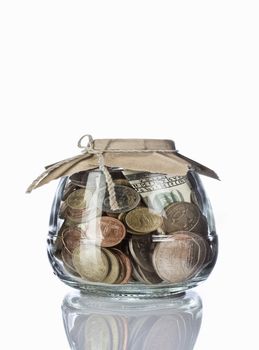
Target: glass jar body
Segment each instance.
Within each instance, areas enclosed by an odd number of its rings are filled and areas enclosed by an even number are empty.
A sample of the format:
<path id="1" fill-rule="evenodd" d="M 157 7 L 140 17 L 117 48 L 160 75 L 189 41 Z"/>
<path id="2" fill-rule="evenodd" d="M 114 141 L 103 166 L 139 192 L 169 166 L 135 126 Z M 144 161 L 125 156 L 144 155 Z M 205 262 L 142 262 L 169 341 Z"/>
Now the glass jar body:
<path id="1" fill-rule="evenodd" d="M 179 293 L 196 286 L 207 278 L 214 267 L 217 257 L 218 243 L 212 209 L 198 174 L 190 170 L 186 176 L 174 176 L 162 174 L 126 170 L 118 168 L 108 168 L 112 180 L 109 185 L 102 171 L 98 169 L 76 173 L 68 177 L 61 178 L 52 206 L 48 239 L 48 256 L 55 273 L 63 282 L 82 291 L 107 295 L 125 295 L 139 297 L 151 297 Z"/>

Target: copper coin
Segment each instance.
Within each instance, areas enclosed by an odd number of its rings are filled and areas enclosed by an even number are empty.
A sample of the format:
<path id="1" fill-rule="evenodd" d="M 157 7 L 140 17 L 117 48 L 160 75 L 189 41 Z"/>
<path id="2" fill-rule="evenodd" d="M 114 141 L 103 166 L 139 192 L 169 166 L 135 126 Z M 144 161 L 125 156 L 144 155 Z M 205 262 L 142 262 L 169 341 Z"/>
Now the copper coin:
<path id="1" fill-rule="evenodd" d="M 184 282 L 198 273 L 201 269 L 206 258 L 208 250 L 208 246 L 205 240 L 200 236 L 192 232 L 180 231 L 168 236 L 162 241 L 156 245 L 153 255 L 153 265 L 159 277 L 168 282 L 173 283 L 180 283 Z"/>
<path id="2" fill-rule="evenodd" d="M 143 207 L 138 207 L 140 208 L 136 208 L 128 213 L 125 218 L 125 221 L 128 227 L 136 233 L 143 234 L 149 233 L 156 230 L 156 229 L 162 225 L 162 217 L 156 212 L 151 209 Z"/>
<path id="3" fill-rule="evenodd" d="M 122 264 L 124 268 L 124 275 L 122 279 L 117 281 L 116 283 L 124 284 L 129 282 L 128 281 L 130 280 L 132 272 L 132 265 L 130 260 L 128 256 L 118 249 L 115 248 L 111 249 L 115 252 L 122 263 Z"/>
<path id="4" fill-rule="evenodd" d="M 195 231 L 198 227 L 201 217 L 201 213 L 198 207 L 192 203 L 184 202 L 177 202 L 169 205 L 165 210 L 166 217 L 164 220 L 164 226 L 167 233 L 171 233 L 179 231 Z"/>
<path id="5" fill-rule="evenodd" d="M 103 202 L 103 210 L 106 212 L 120 213 L 129 211 L 133 209 L 139 204 L 140 200 L 141 199 L 139 194 L 132 188 L 126 186 L 116 185 L 114 188 L 117 202 L 118 204 L 119 209 L 115 210 L 112 210 L 110 206 L 110 198 L 108 193 Z"/>
<path id="6" fill-rule="evenodd" d="M 88 223 L 88 227 L 86 233 L 87 238 L 93 241 L 97 245 L 104 247 L 112 247 L 120 243 L 124 238 L 126 234 L 126 230 L 124 225 L 118 219 L 106 216 L 92 220 Z"/>
<path id="7" fill-rule="evenodd" d="M 62 238 L 63 244 L 70 253 L 72 253 L 75 248 L 83 241 L 81 240 L 85 240 L 85 236 L 84 232 L 80 229 L 76 227 L 67 227 L 62 233 Z"/>

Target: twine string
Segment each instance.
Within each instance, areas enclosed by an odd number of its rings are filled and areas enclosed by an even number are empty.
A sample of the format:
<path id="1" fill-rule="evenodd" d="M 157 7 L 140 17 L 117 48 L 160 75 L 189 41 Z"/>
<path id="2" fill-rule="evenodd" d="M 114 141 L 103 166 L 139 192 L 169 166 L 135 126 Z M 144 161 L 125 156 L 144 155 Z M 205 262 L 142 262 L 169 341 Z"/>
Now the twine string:
<path id="1" fill-rule="evenodd" d="M 104 159 L 102 153 L 99 153 L 97 154 L 98 158 L 99 168 L 103 173 L 104 174 L 107 185 L 107 187 L 109 195 L 109 201 L 111 209 L 114 211 L 119 209 L 119 206 L 116 198 L 115 187 L 113 180 L 107 168 L 104 164 Z"/>

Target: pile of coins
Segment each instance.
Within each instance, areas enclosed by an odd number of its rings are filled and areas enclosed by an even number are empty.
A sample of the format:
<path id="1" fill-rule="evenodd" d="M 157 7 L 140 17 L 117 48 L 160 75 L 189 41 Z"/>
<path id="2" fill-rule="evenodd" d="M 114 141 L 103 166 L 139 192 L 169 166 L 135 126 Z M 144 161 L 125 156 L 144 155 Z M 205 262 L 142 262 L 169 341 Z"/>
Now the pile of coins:
<path id="1" fill-rule="evenodd" d="M 190 186 L 190 202 L 172 202 L 159 212 L 147 206 L 140 193 L 135 190 L 124 176 L 121 170 L 112 170 L 112 174 L 118 209 L 112 211 L 104 176 L 99 170 L 82 172 L 72 175 L 68 180 L 64 190 L 59 212 L 59 227 L 53 248 L 54 254 L 63 264 L 64 269 L 70 274 L 80 278 L 86 282 L 98 282 L 110 284 L 141 283 L 147 284 L 170 283 L 183 283 L 198 275 L 211 260 L 210 247 L 208 239 L 208 226 L 206 218 L 202 213 L 196 200 L 191 201 L 194 195 Z"/>

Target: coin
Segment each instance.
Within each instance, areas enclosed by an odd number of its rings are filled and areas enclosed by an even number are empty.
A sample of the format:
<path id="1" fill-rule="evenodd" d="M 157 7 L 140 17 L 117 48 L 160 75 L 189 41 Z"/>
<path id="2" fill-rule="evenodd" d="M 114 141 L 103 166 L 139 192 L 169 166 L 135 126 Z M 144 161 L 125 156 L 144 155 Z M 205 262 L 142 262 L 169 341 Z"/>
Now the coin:
<path id="1" fill-rule="evenodd" d="M 144 283 L 151 284 L 157 284 L 162 282 L 162 280 L 155 271 L 154 268 L 152 271 L 148 271 L 142 268 L 138 265 L 136 266 L 135 266 L 137 271 L 141 277 L 144 282 Z"/>
<path id="2" fill-rule="evenodd" d="M 81 277 L 92 282 L 100 282 L 104 280 L 108 274 L 109 270 L 109 262 L 107 257 L 105 253 L 99 248 L 89 244 L 81 245 L 74 249 L 72 256 L 73 265 Z"/>
<path id="3" fill-rule="evenodd" d="M 78 189 L 70 194 L 67 199 L 67 204 L 70 208 L 75 209 L 84 209 L 88 207 L 92 196 L 92 192 L 90 190 L 86 189 Z"/>
<path id="4" fill-rule="evenodd" d="M 138 271 L 135 264 L 132 264 L 132 275 L 136 282 L 137 281 L 143 283 L 145 283 L 145 281 L 141 276 Z"/>
<path id="5" fill-rule="evenodd" d="M 150 254 L 151 254 L 151 248 L 152 240 L 150 236 L 144 236 L 143 238 L 142 236 L 132 237 L 129 241 L 129 248 L 131 255 L 137 264 L 147 271 L 153 272 L 154 271 Z"/>
<path id="6" fill-rule="evenodd" d="M 113 252 L 105 248 L 102 249 L 106 255 L 109 261 L 109 263 L 110 269 L 108 274 L 104 280 L 102 282 L 104 283 L 111 284 L 115 283 L 119 276 L 120 272 L 120 263 L 115 254 L 113 254 Z"/>
<path id="7" fill-rule="evenodd" d="M 165 229 L 167 233 L 171 233 L 179 231 L 194 231 L 198 228 L 201 217 L 201 213 L 198 207 L 192 203 L 184 202 L 177 202 L 169 205 L 165 210 L 166 218 L 164 219 L 164 223 Z"/>
<path id="8" fill-rule="evenodd" d="M 132 265 L 128 256 L 118 249 L 114 248 L 113 249 L 112 249 L 116 255 L 117 255 L 122 264 L 123 268 L 124 275 L 121 277 L 120 275 L 117 280 L 116 283 L 123 284 L 127 283 L 130 280 L 132 271 Z"/>
<path id="9" fill-rule="evenodd" d="M 118 219 L 106 216 L 104 216 L 90 221 L 87 229 L 86 234 L 87 238 L 93 241 L 97 245 L 104 247 L 111 247 L 116 245 L 120 243 L 124 238 L 126 234 L 126 230 L 124 225 Z"/>
<path id="10" fill-rule="evenodd" d="M 126 186 L 116 185 L 114 188 L 117 202 L 118 204 L 119 209 L 115 210 L 112 210 L 110 206 L 110 198 L 108 194 L 104 199 L 103 204 L 103 210 L 106 212 L 120 213 L 129 211 L 133 209 L 139 204 L 140 200 L 140 195 L 132 188 Z"/>
<path id="11" fill-rule="evenodd" d="M 184 282 L 198 273 L 201 269 L 207 255 L 208 247 L 204 239 L 200 236 L 192 232 L 180 231 L 168 236 L 161 242 L 156 245 L 153 255 L 153 265 L 159 277 L 168 282 L 173 283 L 180 283 Z"/>
<path id="12" fill-rule="evenodd" d="M 79 245 L 80 245 L 81 241 L 85 239 L 85 235 L 83 231 L 80 229 L 76 227 L 67 227 L 62 233 L 62 240 L 63 244 L 71 254 L 75 248 Z"/>
<path id="13" fill-rule="evenodd" d="M 158 227 L 162 225 L 162 220 L 161 216 L 151 209 L 143 207 L 139 207 L 131 211 L 126 215 L 125 220 L 127 226 L 135 232 L 141 234 L 149 233 L 156 230 Z"/>

